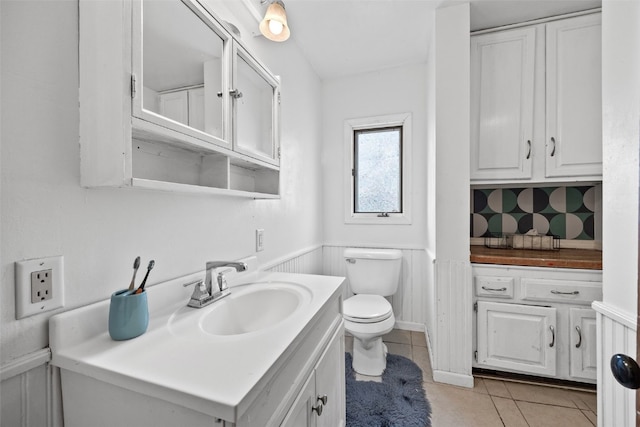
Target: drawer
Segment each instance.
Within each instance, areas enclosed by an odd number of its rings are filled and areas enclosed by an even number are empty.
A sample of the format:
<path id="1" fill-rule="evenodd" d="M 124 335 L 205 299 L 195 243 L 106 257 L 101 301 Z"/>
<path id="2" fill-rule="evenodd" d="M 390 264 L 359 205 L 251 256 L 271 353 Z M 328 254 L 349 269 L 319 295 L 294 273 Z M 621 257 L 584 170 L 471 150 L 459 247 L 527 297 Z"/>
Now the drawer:
<path id="1" fill-rule="evenodd" d="M 477 297 L 507 298 L 505 299 L 513 298 L 514 284 L 515 279 L 512 277 L 502 277 L 480 276 L 475 276 L 475 292 Z"/>
<path id="2" fill-rule="evenodd" d="M 521 281 L 521 296 L 523 300 L 530 301 L 558 302 L 589 305 L 594 301 L 602 299 L 602 285 L 598 282 L 568 281 L 522 278 Z"/>

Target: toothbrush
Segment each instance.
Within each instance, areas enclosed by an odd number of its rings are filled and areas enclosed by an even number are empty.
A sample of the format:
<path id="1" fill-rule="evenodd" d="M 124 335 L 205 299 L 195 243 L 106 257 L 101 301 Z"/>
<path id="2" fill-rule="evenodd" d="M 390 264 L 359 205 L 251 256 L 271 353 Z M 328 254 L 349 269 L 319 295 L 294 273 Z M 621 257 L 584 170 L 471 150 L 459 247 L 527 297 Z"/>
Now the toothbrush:
<path id="1" fill-rule="evenodd" d="M 151 260 L 148 265 L 146 274 L 141 284 L 135 292 L 135 294 L 138 294 L 144 291 L 144 288 L 145 284 L 150 272 L 153 268 L 155 264 L 155 260 Z"/>
<path id="2" fill-rule="evenodd" d="M 134 262 L 133 269 L 134 267 L 134 271 L 132 279 L 129 286 L 128 290 L 131 291 L 134 289 L 134 284 L 137 271 L 140 265 L 140 256 L 137 256 Z"/>

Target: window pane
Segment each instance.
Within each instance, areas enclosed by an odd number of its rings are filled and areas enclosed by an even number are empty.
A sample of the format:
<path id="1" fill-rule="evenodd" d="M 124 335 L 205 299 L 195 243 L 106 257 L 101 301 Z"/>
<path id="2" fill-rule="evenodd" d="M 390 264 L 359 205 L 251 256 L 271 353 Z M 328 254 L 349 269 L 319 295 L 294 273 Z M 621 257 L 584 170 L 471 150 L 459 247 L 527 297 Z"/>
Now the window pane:
<path id="1" fill-rule="evenodd" d="M 401 127 L 392 128 L 359 130 L 354 133 L 355 141 L 354 148 L 355 152 L 354 191 L 354 213 L 361 213 L 402 212 L 401 193 Z"/>

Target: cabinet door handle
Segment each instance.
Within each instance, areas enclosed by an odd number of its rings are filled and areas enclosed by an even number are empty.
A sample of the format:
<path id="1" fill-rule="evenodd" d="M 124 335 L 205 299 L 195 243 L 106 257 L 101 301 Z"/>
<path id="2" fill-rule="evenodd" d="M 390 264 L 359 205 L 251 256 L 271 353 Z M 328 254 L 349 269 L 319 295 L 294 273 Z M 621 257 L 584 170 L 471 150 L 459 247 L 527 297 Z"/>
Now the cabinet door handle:
<path id="1" fill-rule="evenodd" d="M 244 95 L 237 89 L 235 89 L 229 92 L 232 98 L 237 99 L 241 98 Z"/>
<path id="2" fill-rule="evenodd" d="M 321 417 L 323 410 L 323 404 L 321 403 L 314 407 L 312 407 L 312 411 L 315 411 L 319 417 L 320 415 Z"/>
<path id="3" fill-rule="evenodd" d="M 527 161 L 529 158 L 530 160 L 532 147 L 531 143 L 531 140 L 527 140 L 528 148 L 528 152 L 526 157 Z"/>
<path id="4" fill-rule="evenodd" d="M 560 295 L 578 295 L 579 293 L 579 291 L 575 290 L 577 291 L 564 292 L 562 291 L 553 290 L 549 291 L 553 294 Z"/>
<path id="5" fill-rule="evenodd" d="M 492 291 L 503 292 L 507 290 L 507 288 L 506 287 L 498 288 L 490 288 L 483 286 L 481 288 L 486 291 Z"/>
<path id="6" fill-rule="evenodd" d="M 552 151 L 551 151 L 550 155 L 552 158 L 555 154 L 556 148 L 556 141 L 554 137 L 551 137 L 551 141 L 553 145 Z"/>
<path id="7" fill-rule="evenodd" d="M 319 396 L 317 397 L 317 401 L 319 401 L 324 405 L 326 405 L 328 401 L 328 398 L 326 394 L 325 395 Z"/>
<path id="8" fill-rule="evenodd" d="M 550 324 L 549 328 L 552 334 L 552 340 L 550 344 L 549 343 L 549 347 L 554 347 L 555 343 L 555 330 L 553 326 L 551 325 Z"/>
<path id="9" fill-rule="evenodd" d="M 581 347 L 582 339 L 581 329 L 580 326 L 576 326 L 575 329 L 577 331 L 578 335 L 578 342 L 575 346 L 576 348 L 580 348 Z"/>

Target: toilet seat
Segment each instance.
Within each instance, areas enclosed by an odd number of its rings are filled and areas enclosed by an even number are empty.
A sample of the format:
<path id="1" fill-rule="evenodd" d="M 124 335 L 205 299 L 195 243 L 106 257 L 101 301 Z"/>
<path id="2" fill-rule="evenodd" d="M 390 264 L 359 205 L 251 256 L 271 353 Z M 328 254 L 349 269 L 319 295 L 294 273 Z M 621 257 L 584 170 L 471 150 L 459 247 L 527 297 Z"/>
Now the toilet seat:
<path id="1" fill-rule="evenodd" d="M 391 304 L 382 296 L 376 295 L 359 294 L 345 300 L 343 304 L 343 317 L 348 321 L 356 323 L 374 323 L 381 322 L 391 317 L 393 313 Z"/>

